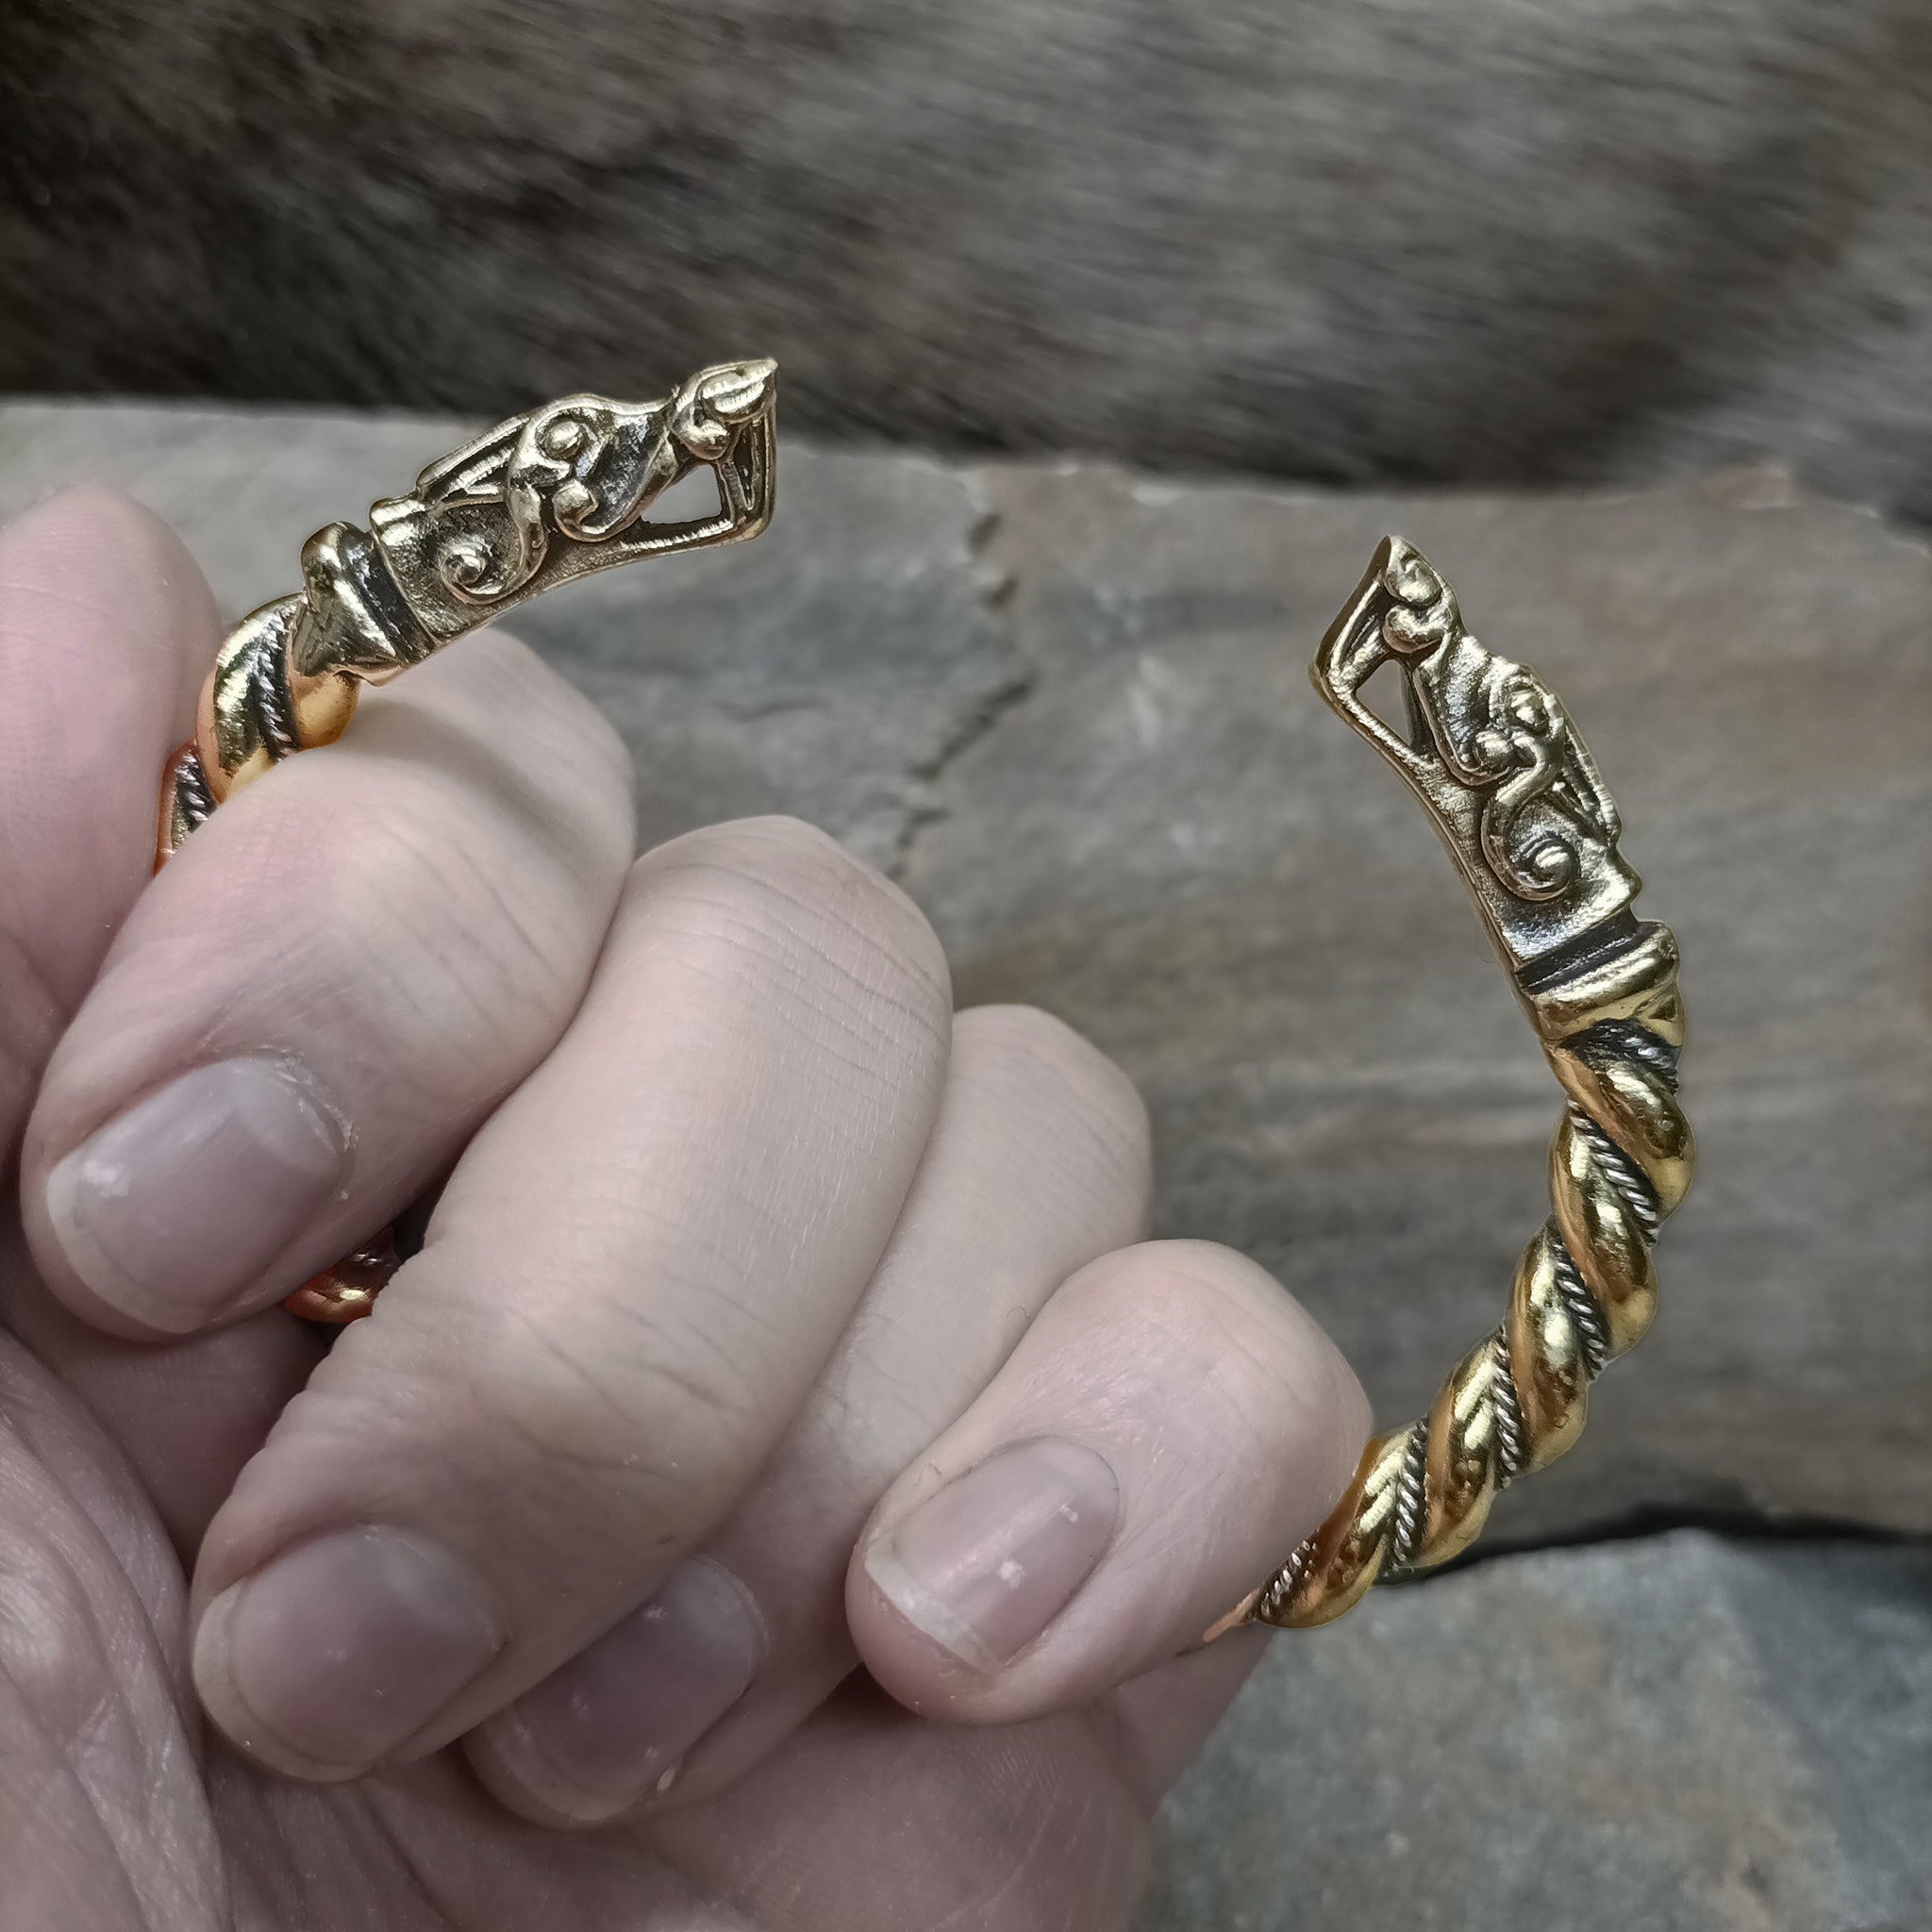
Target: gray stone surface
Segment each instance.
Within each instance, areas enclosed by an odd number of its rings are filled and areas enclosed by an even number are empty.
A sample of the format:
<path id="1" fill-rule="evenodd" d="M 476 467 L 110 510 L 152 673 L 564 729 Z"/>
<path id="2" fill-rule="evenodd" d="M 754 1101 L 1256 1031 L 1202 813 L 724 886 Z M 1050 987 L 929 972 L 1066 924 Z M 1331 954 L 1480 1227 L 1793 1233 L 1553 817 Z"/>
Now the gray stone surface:
<path id="1" fill-rule="evenodd" d="M 1259 1672 L 1165 1810 L 1157 1884 L 1140 1921 L 1141 1932 L 1922 1932 L 1932 1911 L 1932 1555 L 1843 1544 L 1738 1545 L 1683 1531 L 1653 1540 L 1507 1557 L 1415 1588 L 1380 1591 L 1331 1630 L 1275 1640 Z"/>
<path id="2" fill-rule="evenodd" d="M 1501 1308 L 1514 1256 L 1542 1213 L 1542 1157 L 1556 1093 L 1431 834 L 1403 788 L 1313 697 L 1306 658 L 1383 529 L 1403 529 L 1449 573 L 1480 636 L 1546 672 L 1578 718 L 1623 807 L 1649 911 L 1679 930 L 1694 1032 L 1685 1091 L 1703 1143 L 1700 1187 L 1659 1247 L 1663 1313 L 1640 1354 L 1604 1378 L 1582 1448 L 1503 1500 L 1491 1536 L 1532 1541 L 1648 1510 L 1794 1515 L 1928 1531 L 1932 1526 L 1932 552 L 1865 514 L 1791 500 L 1769 473 L 1622 497 L 1336 496 L 1158 482 L 1089 466 L 964 467 L 791 446 L 773 530 L 754 546 L 612 575 L 520 612 L 521 629 L 612 709 L 636 748 L 647 837 L 739 811 L 787 808 L 821 821 L 902 876 L 947 940 L 961 1000 L 1033 1000 L 1089 1030 L 1143 1084 L 1156 1116 L 1164 1229 L 1230 1241 L 1280 1273 L 1339 1337 L 1391 1421 L 1409 1412 Z M 0 413 L 0 513 L 60 479 L 118 476 L 179 525 L 232 610 L 289 587 L 307 531 L 392 489 L 458 433 L 455 423 L 16 405 Z"/>
<path id="3" fill-rule="evenodd" d="M 1448 573 L 1479 636 L 1548 675 L 1590 741 L 1624 812 L 1624 850 L 1648 880 L 1641 909 L 1676 926 L 1693 1032 L 1684 1091 L 1702 1141 L 1701 1183 L 1658 1248 L 1663 1313 L 1641 1353 L 1600 1383 L 1584 1448 L 1504 1500 L 1492 1534 L 1531 1537 L 1637 1509 L 1790 1511 L 1932 1529 L 1932 551 L 1856 511 L 1785 502 L 1772 475 L 1622 497 L 1326 496 L 1161 484 L 1100 471 L 1035 469 L 998 475 L 987 558 L 1013 579 L 1001 615 L 1034 671 L 1029 694 L 953 762 L 904 874 L 950 943 L 961 998 L 1034 997 L 1091 1032 L 1138 1075 L 1154 1104 L 1165 1227 L 1229 1240 L 1284 1275 L 1341 1341 L 1386 1413 L 1409 1412 L 1499 1311 L 1515 1255 L 1541 1216 L 1552 1087 L 1441 853 L 1406 790 L 1312 695 L 1306 660 L 1384 529 L 1409 535 Z"/>
<path id="4" fill-rule="evenodd" d="M 678 559 L 675 568 L 615 573 L 525 608 L 515 626 L 606 708 L 634 749 L 643 831 L 654 841 L 698 822 L 784 808 L 827 825 L 875 861 L 889 865 L 920 814 L 935 807 L 930 779 L 952 742 L 1021 681 L 1021 659 L 986 606 L 994 576 L 977 557 L 985 493 L 974 475 L 911 456 L 881 458 L 791 451 L 785 462 L 781 519 L 758 544 Z M 41 490 L 83 478 L 118 480 L 168 518 L 186 536 L 227 611 L 237 614 L 291 588 L 302 541 L 319 525 L 406 486 L 427 458 L 475 432 L 468 421 L 218 409 L 18 404 L 0 408 L 0 516 L 13 513 Z"/>
<path id="5" fill-rule="evenodd" d="M 1231 465 L 1329 481 L 1601 479 L 1784 455 L 1816 486 L 1932 520 L 1932 17 L 1920 0 L 717 0 L 699 8 L 659 0 L 44 0 L 0 8 L 0 385 L 495 409 L 585 387 L 654 394 L 690 364 L 757 351 L 784 359 L 794 419 L 829 437 L 1099 451 L 1158 466 Z"/>
<path id="6" fill-rule="evenodd" d="M 754 547 L 607 576 L 522 612 L 520 629 L 613 711 L 636 748 L 647 836 L 742 810 L 792 809 L 823 821 L 906 880 L 949 942 L 961 997 L 1037 1000 L 1091 1031 L 1146 1087 L 1161 1145 L 1164 1226 L 1237 1242 L 1280 1272 L 1341 1339 L 1392 1420 L 1496 1317 L 1514 1253 L 1538 1218 L 1554 1092 L 1436 844 L 1403 789 L 1313 698 L 1306 658 L 1383 529 L 1403 529 L 1450 572 L 1481 635 L 1547 672 L 1572 705 L 1626 812 L 1628 849 L 1684 942 L 1694 1030 L 1686 1092 L 1703 1135 L 1704 1178 L 1662 1246 L 1663 1315 L 1639 1355 L 1607 1377 L 1579 1450 L 1503 1501 L 1489 1547 L 1597 1530 L 1634 1510 L 1817 1516 L 1932 1531 L 1932 554 L 1864 514 L 1796 500 L 1771 473 L 1624 497 L 1330 496 L 1159 482 L 1088 466 L 963 467 L 791 446 L 774 528 Z M 1503 1557 L 1370 1601 L 1336 1629 L 1281 1641 L 1170 1809 L 1144 1931 L 1919 1932 L 1932 1918 L 1932 1556 L 1828 1541 L 1757 1545 L 1688 1533 Z M 456 423 L 21 405 L 0 408 L 0 514 L 81 475 L 122 481 L 179 525 L 232 612 L 288 587 L 308 529 L 390 491 L 456 438 Z"/>

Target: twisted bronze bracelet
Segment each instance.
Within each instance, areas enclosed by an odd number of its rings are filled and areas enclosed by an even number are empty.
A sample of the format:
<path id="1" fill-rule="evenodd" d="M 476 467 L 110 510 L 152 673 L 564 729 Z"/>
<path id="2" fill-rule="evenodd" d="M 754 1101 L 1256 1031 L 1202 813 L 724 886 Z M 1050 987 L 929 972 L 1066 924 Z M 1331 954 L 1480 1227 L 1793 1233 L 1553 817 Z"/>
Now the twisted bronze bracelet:
<path id="1" fill-rule="evenodd" d="M 1322 644 L 1312 673 L 1327 702 L 1398 769 L 1424 805 L 1474 897 L 1568 1100 L 1549 1156 L 1552 1213 L 1519 1262 L 1507 1319 L 1456 1367 L 1425 1418 L 1369 1442 L 1349 1489 L 1324 1524 L 1223 1622 L 1308 1626 L 1340 1617 L 1374 1582 L 1445 1561 L 1474 1541 L 1501 1488 L 1564 1453 L 1582 1428 L 1590 1382 L 1649 1327 L 1657 1297 L 1650 1245 L 1690 1182 L 1693 1141 L 1674 1094 L 1683 1024 L 1673 935 L 1632 914 L 1640 880 L 1619 856 L 1617 810 L 1557 697 L 1530 672 L 1484 649 L 1464 628 L 1454 594 L 1418 551 L 1391 537 Z M 367 532 L 337 523 L 314 534 L 302 552 L 304 589 L 250 613 L 227 636 L 201 697 L 194 738 L 171 758 L 163 779 L 156 865 L 163 863 L 223 800 L 287 757 L 341 736 L 364 683 L 379 683 L 541 591 L 615 564 L 750 538 L 769 523 L 774 498 L 775 365 L 758 359 L 701 370 L 668 397 L 640 406 L 576 394 L 508 421 L 422 472 L 411 494 L 374 505 Z M 288 1298 L 292 1313 L 337 1324 L 366 1314 L 396 1261 L 387 1231 Z M 686 522 L 651 522 L 645 514 L 669 489 L 701 469 L 716 478 L 718 513 Z M 1407 708 L 1405 738 L 1362 702 L 1362 686 L 1385 663 L 1397 666 Z"/>
<path id="2" fill-rule="evenodd" d="M 1591 1382 L 1649 1328 L 1657 1297 L 1650 1247 L 1691 1181 L 1694 1141 L 1676 1098 L 1678 1055 L 1685 1039 L 1675 941 L 1668 927 L 1634 918 L 1639 878 L 1618 854 L 1618 810 L 1556 694 L 1528 670 L 1485 649 L 1464 628 L 1454 591 L 1414 547 L 1390 537 L 1316 654 L 1312 679 L 1329 705 L 1400 772 L 1424 805 L 1471 892 L 1566 1098 L 1548 1157 L 1552 1212 L 1518 1262 L 1506 1318 L 1448 1375 L 1425 1417 L 1370 1441 L 1346 1493 L 1323 1524 L 1215 1632 L 1245 1621 L 1305 1628 L 1339 1618 L 1374 1583 L 1447 1561 L 1475 1540 L 1500 1490 L 1565 1453 L 1582 1430 Z M 1408 728 L 1400 735 L 1364 704 L 1361 688 L 1384 664 L 1398 669 Z"/>

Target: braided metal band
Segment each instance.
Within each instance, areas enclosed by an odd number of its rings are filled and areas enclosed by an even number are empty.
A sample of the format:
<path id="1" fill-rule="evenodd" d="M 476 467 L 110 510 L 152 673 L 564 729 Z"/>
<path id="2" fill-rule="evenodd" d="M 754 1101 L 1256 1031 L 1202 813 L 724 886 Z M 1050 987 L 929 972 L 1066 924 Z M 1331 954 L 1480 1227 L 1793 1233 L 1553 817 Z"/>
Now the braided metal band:
<path id="1" fill-rule="evenodd" d="M 1426 1417 L 1370 1441 L 1348 1490 L 1326 1520 L 1230 1619 L 1305 1628 L 1339 1618 L 1375 1582 L 1441 1563 L 1470 1546 L 1507 1484 L 1565 1453 L 1582 1430 L 1591 1382 L 1649 1328 L 1657 1296 L 1650 1248 L 1692 1178 L 1693 1140 L 1675 1095 L 1684 1028 L 1674 939 L 1662 924 L 1638 923 L 1630 908 L 1641 882 L 1617 855 L 1617 809 L 1556 696 L 1525 669 L 1489 652 L 1464 630 L 1453 592 L 1418 551 L 1389 538 L 1317 656 L 1313 677 L 1327 701 L 1400 771 L 1424 804 L 1473 894 L 1567 1100 L 1549 1152 L 1551 1215 L 1522 1255 L 1505 1319 L 1446 1377 Z M 1361 701 L 1361 686 L 1389 663 L 1400 668 L 1409 730 L 1401 737 Z"/>
<path id="2" fill-rule="evenodd" d="M 635 405 L 588 393 L 569 396 L 506 422 L 421 472 L 411 494 L 374 504 L 367 531 L 338 522 L 315 533 L 302 550 L 303 589 L 244 617 L 225 640 L 199 701 L 194 738 L 170 757 L 162 782 L 156 864 L 161 866 L 228 796 L 297 751 L 332 742 L 345 728 L 364 684 L 384 682 L 505 610 L 553 587 L 621 563 L 748 539 L 765 528 L 774 505 L 776 365 L 761 359 L 707 367 L 664 399 Z M 337 1323 L 366 1313 L 395 1262 L 386 1231 L 289 1299 L 291 1312 Z M 711 474 L 720 498 L 716 514 L 685 521 L 651 521 L 646 512 L 671 488 L 699 471 Z"/>

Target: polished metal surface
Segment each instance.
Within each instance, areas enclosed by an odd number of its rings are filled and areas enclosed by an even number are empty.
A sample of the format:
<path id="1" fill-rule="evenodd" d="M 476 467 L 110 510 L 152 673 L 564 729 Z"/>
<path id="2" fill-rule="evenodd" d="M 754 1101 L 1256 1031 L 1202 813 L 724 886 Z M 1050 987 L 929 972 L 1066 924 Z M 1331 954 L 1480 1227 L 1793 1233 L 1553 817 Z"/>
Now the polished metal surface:
<path id="1" fill-rule="evenodd" d="M 171 759 L 164 784 L 157 862 L 164 860 L 224 798 L 295 751 L 332 741 L 347 724 L 362 683 L 383 683 L 458 637 L 550 588 L 622 563 L 753 538 L 770 522 L 774 491 L 775 364 L 762 359 L 707 367 L 661 400 L 637 405 L 580 393 L 510 419 L 422 471 L 410 494 L 373 505 L 368 531 L 335 523 L 312 535 L 302 552 L 303 591 L 261 606 L 230 632 L 202 695 L 194 739 Z M 716 515 L 679 523 L 653 524 L 645 514 L 661 494 L 700 468 L 715 475 L 721 500 Z"/>
<path id="2" fill-rule="evenodd" d="M 1684 1027 L 1674 937 L 1631 910 L 1641 881 L 1619 854 L 1620 818 L 1597 768 L 1557 697 L 1532 672 L 1484 648 L 1465 628 L 1453 590 L 1412 545 L 1390 537 L 1318 651 L 1311 672 L 1320 693 L 1410 784 L 1462 876 L 1564 1095 L 1548 1166 L 1552 1212 L 1518 1262 L 1506 1319 L 1450 1373 L 1425 1418 L 1370 1441 L 1349 1489 L 1324 1523 L 1209 1635 L 1245 1621 L 1304 1628 L 1339 1618 L 1376 1581 L 1441 1563 L 1470 1546 L 1506 1485 L 1564 1454 L 1582 1430 L 1591 1382 L 1649 1328 L 1657 1297 L 1651 1245 L 1690 1185 L 1695 1148 L 1675 1094 Z M 1399 683 L 1406 729 L 1393 727 L 1364 702 L 1363 687 L 1387 666 Z"/>

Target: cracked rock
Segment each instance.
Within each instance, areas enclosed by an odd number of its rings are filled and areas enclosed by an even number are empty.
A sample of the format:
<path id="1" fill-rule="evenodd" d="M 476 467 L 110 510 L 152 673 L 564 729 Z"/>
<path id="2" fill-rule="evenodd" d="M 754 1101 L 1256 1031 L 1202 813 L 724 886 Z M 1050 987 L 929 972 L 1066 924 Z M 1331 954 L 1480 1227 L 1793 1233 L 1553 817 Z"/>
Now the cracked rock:
<path id="1" fill-rule="evenodd" d="M 1630 496 L 1339 495 L 1151 481 L 1098 466 L 997 471 L 990 559 L 1016 584 L 1001 613 L 1034 674 L 1030 695 L 954 762 L 904 876 L 948 942 L 960 1000 L 1037 1000 L 1091 1035 L 1141 1082 L 1155 1118 L 1162 1232 L 1228 1241 L 1278 1273 L 1340 1340 L 1390 1424 L 1421 1411 L 1439 1379 L 1502 1313 L 1515 1257 L 1546 1211 L 1543 1165 L 1558 1095 L 1450 867 L 1406 786 L 1318 701 L 1306 674 L 1315 645 L 1385 531 L 1407 534 L 1449 575 L 1476 635 L 1548 675 L 1592 749 L 1624 812 L 1624 850 L 1648 882 L 1638 909 L 1676 928 L 1691 1028 L 1683 1091 L 1702 1145 L 1699 1185 L 1659 1242 L 1660 1315 L 1639 1353 L 1598 1383 L 1581 1447 L 1501 1500 L 1490 1535 L 1531 1541 L 1651 1508 L 1700 1516 L 1786 1514 L 1932 1530 L 1932 552 L 1856 510 L 1793 500 L 1772 473 Z"/>
<path id="2" fill-rule="evenodd" d="M 774 529 L 755 546 L 614 574 L 518 612 L 517 628 L 607 707 L 635 751 L 646 837 L 746 810 L 799 811 L 898 872 L 947 940 L 962 1000 L 1031 1000 L 1087 1029 L 1143 1085 L 1158 1126 L 1163 1230 L 1232 1241 L 1277 1271 L 1341 1339 L 1389 1421 L 1406 1415 L 1501 1309 L 1514 1256 L 1543 1213 L 1542 1155 L 1558 1100 L 1431 834 L 1400 783 L 1318 704 L 1304 673 L 1312 646 L 1386 529 L 1410 535 L 1445 569 L 1484 640 L 1544 671 L 1568 702 L 1623 808 L 1649 912 L 1678 929 L 1693 1030 L 1685 1091 L 1704 1148 L 1701 1185 L 1658 1248 L 1664 1300 L 1656 1332 L 1600 1385 L 1583 1444 L 1498 1506 L 1489 1547 L 1596 1531 L 1639 1513 L 1932 1530 L 1932 555 L 1862 513 L 1800 501 L 1767 473 L 1627 497 L 1345 496 L 1150 481 L 1095 466 L 949 466 L 903 456 L 824 455 L 789 447 Z M 1932 1921 L 1923 1815 L 1932 1724 L 1932 1572 L 1923 1552 L 1825 1542 L 1745 1546 L 1683 1534 L 1503 1558 L 1372 1598 L 1336 1629 L 1283 1639 L 1172 1809 L 1148 1932 L 1321 1932 L 1321 1927 L 1835 1928 L 1899 1932 Z M 20 404 L 0 410 L 0 514 L 51 484 L 93 475 L 128 486 L 182 528 L 231 614 L 291 587 L 307 533 L 397 488 L 466 428 L 444 420 Z"/>
<path id="3" fill-rule="evenodd" d="M 986 509 L 974 475 L 912 456 L 858 457 L 788 447 L 777 520 L 757 543 L 600 576 L 519 609 L 509 625 L 596 700 L 627 739 L 637 765 L 641 835 L 651 843 L 701 824 L 766 811 L 789 812 L 828 826 L 874 862 L 891 867 L 917 820 L 934 811 L 933 776 L 1024 675 L 988 607 L 999 583 L 978 554 Z M 16 404 L 0 408 L 0 514 L 13 514 L 47 485 L 95 477 L 127 486 L 183 533 L 230 617 L 299 586 L 299 548 L 312 529 L 407 487 L 426 460 L 475 434 L 478 425 L 455 419 L 187 408 Z"/>
<path id="4" fill-rule="evenodd" d="M 1932 553 L 1855 510 L 1795 501 L 1774 472 L 1629 496 L 1338 495 L 1148 480 L 1096 465 L 958 466 L 898 455 L 820 454 L 790 444 L 775 523 L 756 544 L 610 574 L 519 610 L 514 625 L 608 709 L 635 752 L 645 837 L 746 811 L 798 811 L 898 872 L 947 941 L 960 999 L 1038 1002 L 1091 1033 L 1143 1085 L 1157 1122 L 1163 1231 L 1229 1241 L 1279 1273 L 1340 1339 L 1390 1422 L 1416 1411 L 1460 1353 L 1499 1317 L 1515 1256 L 1545 1211 L 1542 1162 L 1558 1099 L 1447 865 L 1406 789 L 1313 696 L 1307 658 L 1384 530 L 1414 538 L 1449 575 L 1479 636 L 1544 672 L 1568 702 L 1624 812 L 1624 850 L 1649 881 L 1641 908 L 1679 932 L 1692 1030 L 1684 1091 L 1703 1146 L 1700 1186 L 1660 1243 L 1661 1315 L 1639 1355 L 1599 1383 L 1582 1447 L 1501 1501 L 1491 1540 L 1573 1534 L 1640 1511 L 1813 1518 L 1932 1531 Z M 232 613 L 291 586 L 306 534 L 404 483 L 466 427 L 447 420 L 142 407 L 17 404 L 0 410 L 0 513 L 84 475 L 122 481 L 177 524 Z"/>

